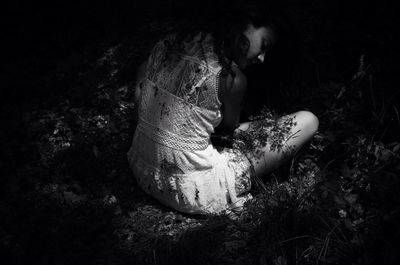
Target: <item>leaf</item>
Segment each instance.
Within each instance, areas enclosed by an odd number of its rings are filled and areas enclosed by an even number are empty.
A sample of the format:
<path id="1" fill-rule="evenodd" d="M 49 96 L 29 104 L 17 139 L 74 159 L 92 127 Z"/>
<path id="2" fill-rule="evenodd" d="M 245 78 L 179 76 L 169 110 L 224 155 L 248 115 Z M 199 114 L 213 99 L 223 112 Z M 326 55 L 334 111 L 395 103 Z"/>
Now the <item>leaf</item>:
<path id="1" fill-rule="evenodd" d="M 117 169 L 113 169 L 108 175 L 108 177 L 115 177 L 117 172 Z"/>
<path id="2" fill-rule="evenodd" d="M 348 218 L 347 217 L 344 221 L 345 227 L 350 231 L 354 231 L 352 223 L 350 219 Z"/>
<path id="3" fill-rule="evenodd" d="M 99 156 L 99 150 L 97 146 L 95 145 L 93 145 L 92 149 L 93 153 L 96 158 Z"/>
<path id="4" fill-rule="evenodd" d="M 397 144 L 397 145 L 393 147 L 393 152 L 395 152 L 399 151 L 400 147 L 400 143 Z"/>
<path id="5" fill-rule="evenodd" d="M 342 174 L 345 178 L 351 178 L 353 174 L 353 170 L 350 169 L 347 165 L 348 164 L 343 163 L 340 169 L 340 170 Z"/>
<path id="6" fill-rule="evenodd" d="M 345 200 L 344 200 L 338 196 L 336 195 L 335 194 L 334 199 L 335 203 L 339 205 L 340 206 L 345 206 L 346 202 L 345 204 Z"/>
<path id="7" fill-rule="evenodd" d="M 65 202 L 70 205 L 79 203 L 84 202 L 87 200 L 86 196 L 84 196 L 78 195 L 70 191 L 64 191 L 63 194 Z"/>
<path id="8" fill-rule="evenodd" d="M 273 264 L 276 265 L 286 265 L 287 263 L 287 261 L 284 257 L 280 256 L 275 259 Z"/>
<path id="9" fill-rule="evenodd" d="M 344 197 L 347 202 L 352 205 L 353 204 L 356 202 L 358 197 L 357 194 L 346 194 Z"/>
<path id="10" fill-rule="evenodd" d="M 225 251 L 233 253 L 237 252 L 237 250 L 245 247 L 246 245 L 246 241 L 242 240 L 236 240 L 232 241 L 224 242 L 224 245 Z"/>

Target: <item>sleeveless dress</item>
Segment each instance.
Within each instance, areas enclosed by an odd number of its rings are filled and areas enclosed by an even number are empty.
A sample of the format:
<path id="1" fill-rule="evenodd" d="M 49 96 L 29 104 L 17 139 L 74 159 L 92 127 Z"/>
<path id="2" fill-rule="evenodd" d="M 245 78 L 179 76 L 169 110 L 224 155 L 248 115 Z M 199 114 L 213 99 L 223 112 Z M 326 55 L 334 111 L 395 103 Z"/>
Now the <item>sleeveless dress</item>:
<path id="1" fill-rule="evenodd" d="M 251 186 L 251 178 L 253 170 L 250 162 L 240 150 L 233 148 L 225 148 L 219 151 L 211 144 L 210 135 L 222 120 L 221 103 L 218 98 L 218 81 L 222 68 L 213 49 L 213 39 L 211 35 L 207 35 L 201 41 L 201 33 L 190 40 L 183 41 L 184 50 L 180 53 L 168 56 L 168 45 L 174 39 L 172 35 L 158 42 L 152 50 L 148 62 L 138 110 L 138 123 L 133 138 L 132 145 L 127 154 L 129 164 L 140 187 L 163 204 L 182 212 L 194 214 L 219 214 L 242 210 L 244 202 L 251 198 L 249 191 Z"/>

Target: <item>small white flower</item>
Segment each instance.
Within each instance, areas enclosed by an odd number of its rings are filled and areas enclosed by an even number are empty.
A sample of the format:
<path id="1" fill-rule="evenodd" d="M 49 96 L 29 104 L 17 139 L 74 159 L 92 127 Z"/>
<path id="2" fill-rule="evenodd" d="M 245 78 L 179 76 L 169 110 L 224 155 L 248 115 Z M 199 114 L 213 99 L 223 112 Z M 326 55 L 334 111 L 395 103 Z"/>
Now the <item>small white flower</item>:
<path id="1" fill-rule="evenodd" d="M 65 142 L 61 144 L 62 149 L 63 148 L 67 148 L 71 146 L 72 145 L 68 142 Z"/>
<path id="2" fill-rule="evenodd" d="M 118 202 L 117 198 L 113 195 L 107 195 L 103 198 L 103 202 L 107 205 L 111 205 L 114 204 Z"/>
<path id="3" fill-rule="evenodd" d="M 339 211 L 339 216 L 342 218 L 346 218 L 347 216 L 347 212 L 342 209 L 340 210 Z"/>

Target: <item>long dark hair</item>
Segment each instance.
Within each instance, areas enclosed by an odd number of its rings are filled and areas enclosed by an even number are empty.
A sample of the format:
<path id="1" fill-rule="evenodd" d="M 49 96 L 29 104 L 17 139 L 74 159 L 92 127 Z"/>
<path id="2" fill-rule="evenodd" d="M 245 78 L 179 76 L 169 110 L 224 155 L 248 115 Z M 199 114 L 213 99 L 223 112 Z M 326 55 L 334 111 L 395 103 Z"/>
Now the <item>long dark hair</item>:
<path id="1" fill-rule="evenodd" d="M 228 2 L 224 0 L 216 1 L 206 1 L 201 2 L 200 6 L 193 9 L 186 10 L 182 9 L 181 15 L 184 14 L 179 20 L 174 28 L 174 33 L 176 33 L 176 37 L 169 47 L 173 53 L 182 49 L 182 43 L 184 39 L 191 38 L 199 33 L 203 33 L 200 42 L 206 37 L 207 33 L 211 33 L 214 40 L 214 50 L 223 69 L 222 74 L 233 74 L 231 67 L 232 57 L 232 46 L 237 44 L 249 24 L 251 24 L 257 28 L 262 26 L 271 27 L 280 37 L 285 35 L 286 29 L 283 21 L 279 14 L 278 8 L 264 1 L 261 3 L 245 1 Z"/>

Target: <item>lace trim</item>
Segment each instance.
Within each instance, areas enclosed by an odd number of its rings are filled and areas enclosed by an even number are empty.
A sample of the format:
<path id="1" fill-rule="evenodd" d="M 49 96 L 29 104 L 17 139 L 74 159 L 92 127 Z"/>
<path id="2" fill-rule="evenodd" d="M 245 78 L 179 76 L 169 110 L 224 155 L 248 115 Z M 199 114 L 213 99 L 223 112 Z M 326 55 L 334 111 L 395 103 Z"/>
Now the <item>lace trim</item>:
<path id="1" fill-rule="evenodd" d="M 191 138 L 184 138 L 159 128 L 149 123 L 142 119 L 140 119 L 140 123 L 138 125 L 137 130 L 156 142 L 174 149 L 181 150 L 203 150 L 207 148 L 210 143 L 208 138 L 201 139 Z"/>
<path id="2" fill-rule="evenodd" d="M 219 68 L 221 67 L 212 67 L 209 62 L 206 61 L 208 60 L 201 60 L 196 57 L 183 54 L 181 54 L 182 58 L 187 60 L 198 64 L 199 65 L 204 67 L 207 68 L 207 72 L 212 72 L 210 73 L 216 74 L 218 73 L 220 69 Z"/>
<path id="3" fill-rule="evenodd" d="M 152 86 L 155 87 L 164 93 L 165 93 L 177 100 L 178 100 L 184 104 L 186 104 L 190 105 L 190 108 L 193 108 L 199 111 L 204 111 L 205 108 L 200 106 L 198 106 L 185 100 L 185 98 L 180 97 L 174 94 L 170 91 L 169 90 L 162 87 L 158 86 L 152 80 L 148 79 L 145 80 Z M 217 97 L 217 102 L 219 103 L 218 107 L 222 105 L 221 104 L 218 99 L 218 95 Z M 207 81 L 208 80 L 204 81 L 207 82 Z"/>

